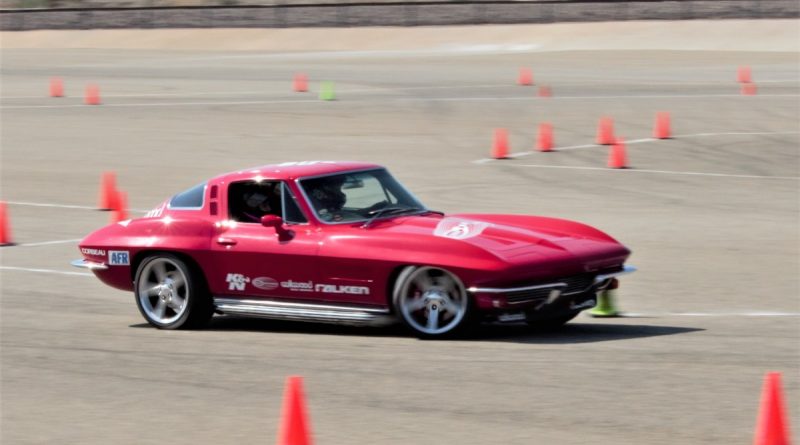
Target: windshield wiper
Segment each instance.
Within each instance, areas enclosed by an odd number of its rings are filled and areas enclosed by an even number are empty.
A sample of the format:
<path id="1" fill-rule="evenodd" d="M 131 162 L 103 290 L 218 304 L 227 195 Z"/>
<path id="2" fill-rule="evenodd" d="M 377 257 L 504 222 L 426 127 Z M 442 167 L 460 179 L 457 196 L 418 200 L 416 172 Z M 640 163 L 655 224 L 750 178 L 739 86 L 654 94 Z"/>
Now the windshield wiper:
<path id="1" fill-rule="evenodd" d="M 403 213 L 407 211 L 418 211 L 423 209 L 419 207 L 406 207 L 392 206 L 388 206 L 380 209 L 372 210 L 366 214 L 371 217 L 360 227 L 362 228 L 366 228 L 376 219 L 382 215 L 388 215 L 392 214 Z"/>

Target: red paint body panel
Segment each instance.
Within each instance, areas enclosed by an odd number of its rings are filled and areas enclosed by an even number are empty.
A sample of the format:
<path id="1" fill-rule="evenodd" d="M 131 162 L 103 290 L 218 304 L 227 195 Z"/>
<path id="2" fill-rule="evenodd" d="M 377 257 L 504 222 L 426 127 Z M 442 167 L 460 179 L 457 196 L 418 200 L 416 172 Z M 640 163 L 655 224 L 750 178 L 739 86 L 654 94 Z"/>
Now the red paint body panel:
<path id="1" fill-rule="evenodd" d="M 190 257 L 202 271 L 213 295 L 255 298 L 279 298 L 385 306 L 390 305 L 392 281 L 401 268 L 408 265 L 429 265 L 442 267 L 456 274 L 467 287 L 510 287 L 621 267 L 630 254 L 628 249 L 601 231 L 577 222 L 536 216 L 463 214 L 445 216 L 431 212 L 418 215 L 379 218 L 365 228 L 362 223 L 329 224 L 316 218 L 296 180 L 339 172 L 383 168 L 375 164 L 310 162 L 272 165 L 222 175 L 207 181 L 202 208 L 172 209 L 165 202 L 144 217 L 107 226 L 88 235 L 79 245 L 85 259 L 108 265 L 108 269 L 93 271 L 103 282 L 118 289 L 131 290 L 136 264 L 151 252 L 166 251 Z M 260 225 L 230 222 L 227 210 L 227 187 L 233 182 L 254 179 L 283 181 L 296 197 L 309 222 L 286 226 L 294 235 L 289 239 L 281 239 L 273 228 Z M 493 303 L 488 295 L 474 294 L 479 307 L 489 309 Z"/>

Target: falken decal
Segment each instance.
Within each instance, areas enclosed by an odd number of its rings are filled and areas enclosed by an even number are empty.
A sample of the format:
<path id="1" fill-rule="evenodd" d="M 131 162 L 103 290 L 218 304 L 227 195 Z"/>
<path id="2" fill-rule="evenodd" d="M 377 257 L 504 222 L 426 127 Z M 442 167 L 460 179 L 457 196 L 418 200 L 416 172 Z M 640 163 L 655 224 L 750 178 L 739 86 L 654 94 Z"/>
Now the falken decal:
<path id="1" fill-rule="evenodd" d="M 492 224 L 484 222 L 474 221 L 458 218 L 447 217 L 441 220 L 437 225 L 434 231 L 434 235 L 436 236 L 454 239 L 468 239 L 479 235 Z"/>
<path id="2" fill-rule="evenodd" d="M 130 256 L 128 251 L 108 251 L 108 264 L 113 266 L 116 265 L 126 265 L 124 266 L 130 265 Z"/>
<path id="3" fill-rule="evenodd" d="M 370 291 L 368 287 L 360 286 L 337 285 L 327 284 L 318 284 L 314 287 L 316 292 L 329 293 L 344 294 L 365 295 L 369 295 Z"/>

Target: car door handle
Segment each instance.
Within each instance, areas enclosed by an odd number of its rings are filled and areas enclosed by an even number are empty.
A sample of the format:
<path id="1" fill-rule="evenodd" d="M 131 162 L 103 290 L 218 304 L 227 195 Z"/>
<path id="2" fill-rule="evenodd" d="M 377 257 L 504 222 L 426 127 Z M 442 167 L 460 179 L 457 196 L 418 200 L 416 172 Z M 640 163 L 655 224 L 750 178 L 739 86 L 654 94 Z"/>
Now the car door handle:
<path id="1" fill-rule="evenodd" d="M 217 243 L 221 245 L 230 246 L 236 245 L 237 243 L 238 242 L 234 239 L 225 237 L 218 237 L 217 239 Z"/>

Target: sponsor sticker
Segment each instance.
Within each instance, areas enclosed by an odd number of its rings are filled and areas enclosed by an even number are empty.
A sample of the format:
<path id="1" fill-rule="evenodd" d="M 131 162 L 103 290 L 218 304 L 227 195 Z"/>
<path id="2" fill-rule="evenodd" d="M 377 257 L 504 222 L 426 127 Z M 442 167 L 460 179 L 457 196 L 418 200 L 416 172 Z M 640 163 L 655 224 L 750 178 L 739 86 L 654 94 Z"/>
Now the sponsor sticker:
<path id="1" fill-rule="evenodd" d="M 255 287 L 262 290 L 269 291 L 273 290 L 279 287 L 278 281 L 270 277 L 257 277 L 251 280 L 251 284 Z"/>
<path id="2" fill-rule="evenodd" d="M 105 256 L 107 252 L 103 249 L 85 248 L 81 248 L 81 251 L 83 254 L 97 256 Z"/>
<path id="3" fill-rule="evenodd" d="M 163 203 L 159 206 L 149 211 L 145 216 L 147 218 L 156 218 L 161 216 L 167 204 Z"/>
<path id="4" fill-rule="evenodd" d="M 337 285 L 329 284 L 318 284 L 314 287 L 316 292 L 329 293 L 344 294 L 365 295 L 369 295 L 370 292 L 368 287 L 360 286 Z"/>
<path id="5" fill-rule="evenodd" d="M 248 282 L 250 282 L 250 278 L 238 273 L 227 273 L 226 280 L 229 284 L 229 290 L 244 291 Z"/>
<path id="6" fill-rule="evenodd" d="M 484 222 L 467 220 L 459 218 L 450 218 L 449 217 L 441 220 L 437 225 L 434 231 L 434 235 L 436 236 L 454 239 L 465 239 L 474 237 L 479 235 L 491 224 Z"/>
<path id="7" fill-rule="evenodd" d="M 130 265 L 130 256 L 128 251 L 108 251 L 108 265 Z"/>
<path id="8" fill-rule="evenodd" d="M 308 292 L 312 292 L 314 288 L 312 281 L 298 281 L 289 280 L 283 281 L 280 284 L 281 287 L 294 291 Z"/>

